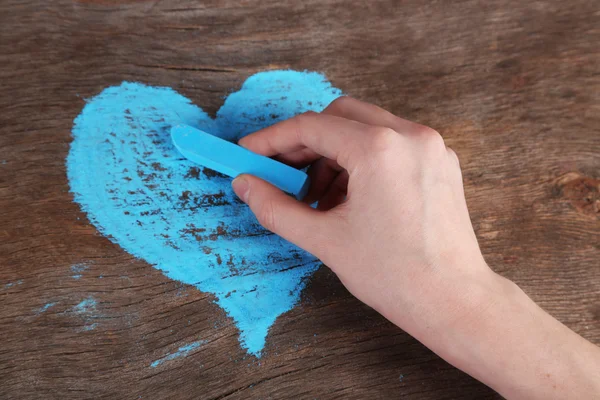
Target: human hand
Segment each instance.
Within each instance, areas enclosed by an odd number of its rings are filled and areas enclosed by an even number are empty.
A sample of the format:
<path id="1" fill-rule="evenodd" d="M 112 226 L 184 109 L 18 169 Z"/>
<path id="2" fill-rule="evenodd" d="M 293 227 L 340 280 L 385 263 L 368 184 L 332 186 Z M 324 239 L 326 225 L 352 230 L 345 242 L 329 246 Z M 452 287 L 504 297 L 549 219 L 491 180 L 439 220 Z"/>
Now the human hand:
<path id="1" fill-rule="evenodd" d="M 249 175 L 238 176 L 233 182 L 235 193 L 248 204 L 263 226 L 314 254 L 333 270 L 348 289 L 358 298 L 375 309 L 452 364 L 492 387 L 508 398 L 597 398 L 600 392 L 600 350 L 547 314 L 513 283 L 492 272 L 483 259 L 470 221 L 463 190 L 461 172 L 457 156 L 433 129 L 397 117 L 378 107 L 349 98 L 339 98 L 320 114 L 307 113 L 246 136 L 238 143 L 250 150 L 298 167 L 308 166 L 312 184 L 304 203 L 299 202 L 268 183 Z M 307 205 L 316 201 L 319 205 L 316 210 Z"/>
<path id="2" fill-rule="evenodd" d="M 474 296 L 469 289 L 470 282 L 484 282 L 493 275 L 483 260 L 469 217 L 463 192 L 461 172 L 456 154 L 444 144 L 442 137 L 433 129 L 399 118 L 381 108 L 342 96 L 320 114 L 306 113 L 240 139 L 239 144 L 252 151 L 298 167 L 308 166 L 312 184 L 304 204 L 297 201 L 260 179 L 247 175 L 238 177 L 233 184 L 234 190 L 250 207 L 262 225 L 315 255 L 334 271 L 353 294 L 413 335 L 435 323 L 441 329 L 464 312 L 470 312 L 465 302 L 483 301 L 483 296 Z M 317 211 L 307 205 L 318 200 Z"/>
<path id="3" fill-rule="evenodd" d="M 334 271 L 351 293 L 375 309 L 452 364 L 492 387 L 508 398 L 598 398 L 600 394 L 600 350 L 547 314 L 513 283 L 494 273 L 484 261 L 471 224 L 463 191 L 461 172 L 456 154 L 446 146 L 441 136 L 432 129 L 397 117 L 378 107 L 349 98 L 339 98 L 320 114 L 307 113 L 246 136 L 238 143 L 250 150 L 297 167 L 309 167 L 312 184 L 304 203 L 299 202 L 266 182 L 249 175 L 238 176 L 233 182 L 234 191 L 253 211 L 262 225 L 315 255 Z M 319 205 L 316 210 L 307 205 L 316 201 Z"/>

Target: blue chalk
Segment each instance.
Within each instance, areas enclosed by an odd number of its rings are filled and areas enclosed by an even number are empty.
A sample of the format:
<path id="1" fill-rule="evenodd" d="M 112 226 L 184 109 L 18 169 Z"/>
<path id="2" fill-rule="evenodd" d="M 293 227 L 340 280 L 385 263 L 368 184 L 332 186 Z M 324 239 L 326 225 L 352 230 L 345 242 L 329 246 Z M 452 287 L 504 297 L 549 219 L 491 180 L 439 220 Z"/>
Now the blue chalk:
<path id="1" fill-rule="evenodd" d="M 226 179 L 198 172 L 193 163 L 180 155 L 173 145 L 170 133 L 172 127 L 180 124 L 189 125 L 234 143 L 248 134 L 307 111 L 320 112 L 342 94 L 321 73 L 288 71 L 262 71 L 249 77 L 242 87 L 230 94 L 214 119 L 184 96 L 167 87 L 155 87 L 129 82 L 106 88 L 96 96 L 86 99 L 85 106 L 74 122 L 73 137 L 66 165 L 71 190 L 75 200 L 102 234 L 137 258 L 144 260 L 170 278 L 212 295 L 239 332 L 240 345 L 252 356 L 260 357 L 269 331 L 277 319 L 297 304 L 309 278 L 322 265 L 315 257 L 277 236 L 268 234 L 260 227 L 250 209 L 236 201 Z M 81 315 L 85 324 L 91 324 L 95 313 Z M 219 195 L 216 208 L 209 200 Z M 235 234 L 212 235 L 222 233 L 222 229 Z M 228 262 L 219 263 L 216 254 Z M 4 285 L 0 278 L 0 296 Z M 233 273 L 229 260 L 235 265 Z"/>
<path id="2" fill-rule="evenodd" d="M 310 183 L 308 176 L 304 172 L 264 156 L 259 155 L 233 143 L 227 141 L 205 132 L 186 125 L 178 125 L 171 128 L 171 137 L 175 146 L 183 156 L 191 161 L 231 177 L 236 177 L 241 174 L 250 174 L 260 178 L 274 185 L 280 189 L 295 196 L 298 200 L 302 200 L 307 193 Z"/>

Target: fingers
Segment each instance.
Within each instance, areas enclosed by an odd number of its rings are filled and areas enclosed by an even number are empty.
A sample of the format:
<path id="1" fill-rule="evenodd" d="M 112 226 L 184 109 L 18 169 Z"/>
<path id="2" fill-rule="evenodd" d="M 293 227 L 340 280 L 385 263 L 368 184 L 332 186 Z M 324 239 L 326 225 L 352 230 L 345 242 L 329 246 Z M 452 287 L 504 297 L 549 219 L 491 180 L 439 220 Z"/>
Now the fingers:
<path id="1" fill-rule="evenodd" d="M 322 157 L 316 153 L 312 150 L 307 148 L 303 148 L 303 149 L 292 152 L 285 154 L 280 154 L 274 157 L 277 160 L 291 166 L 295 168 L 304 168 Z"/>
<path id="2" fill-rule="evenodd" d="M 340 97 L 332 102 L 322 113 L 332 115 L 356 121 L 369 125 L 386 127 L 392 129 L 401 134 L 412 134 L 430 128 L 408 120 L 403 119 L 375 105 L 363 102 L 350 97 Z"/>
<path id="3" fill-rule="evenodd" d="M 331 224 L 327 221 L 331 219 L 324 213 L 313 209 L 306 204 L 295 200 L 267 182 L 250 175 L 243 174 L 234 179 L 232 185 L 235 192 L 250 208 L 262 226 L 302 248 L 321 258 L 321 253 L 320 249 L 331 231 Z"/>
<path id="4" fill-rule="evenodd" d="M 331 115 L 326 114 L 306 113 L 284 121 L 242 138 L 239 142 L 240 145 L 256 153 L 267 156 L 272 156 L 291 153 L 308 148 L 317 154 L 337 161 L 339 165 L 347 169 L 352 169 L 361 161 L 358 156 L 363 150 L 372 147 L 376 135 L 372 135 L 373 127 L 362 123 Z"/>
<path id="5" fill-rule="evenodd" d="M 339 162 L 335 155 L 344 154 L 344 149 L 355 147 L 363 147 L 375 138 L 368 138 L 369 134 L 380 132 L 382 128 L 389 128 L 402 135 L 410 135 L 435 132 L 431 128 L 400 118 L 377 106 L 348 97 L 340 97 L 331 103 L 321 114 L 307 113 L 267 128 L 242 138 L 238 144 L 256 153 L 268 156 L 275 156 L 278 160 L 298 168 L 304 167 L 316 161 L 322 156 L 335 159 Z M 360 141 L 356 138 L 363 135 Z"/>

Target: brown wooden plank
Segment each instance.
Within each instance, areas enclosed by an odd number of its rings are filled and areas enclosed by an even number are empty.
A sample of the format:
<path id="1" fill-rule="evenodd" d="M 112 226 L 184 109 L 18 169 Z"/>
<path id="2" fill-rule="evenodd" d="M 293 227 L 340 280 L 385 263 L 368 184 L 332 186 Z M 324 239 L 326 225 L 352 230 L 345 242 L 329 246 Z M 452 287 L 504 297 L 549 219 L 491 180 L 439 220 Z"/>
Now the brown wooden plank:
<path id="1" fill-rule="evenodd" d="M 236 328 L 207 294 L 170 280 L 145 263 L 132 257 L 98 233 L 73 201 L 64 172 L 72 122 L 84 105 L 84 99 L 124 80 L 171 86 L 214 115 L 224 96 L 257 71 L 280 68 L 320 70 L 343 91 L 438 129 L 461 157 L 468 203 L 484 255 L 493 268 L 519 283 L 545 309 L 590 341 L 600 345 L 600 58 L 597 2 L 589 0 L 530 2 L 511 0 L 435 2 L 405 1 L 175 1 L 44 1 L 4 0 L 0 2 L 0 328 L 0 398 L 175 398 L 179 399 L 304 398 L 400 398 L 413 399 L 498 398 L 495 393 L 449 365 L 347 293 L 329 270 L 319 270 L 305 291 L 300 305 L 279 319 L 270 332 L 264 356 L 258 361 L 239 348 Z M 150 369 L 150 363 L 199 337 L 209 342 L 189 355 Z M 90 296 L 98 303 L 85 313 L 73 307 Z M 91 266 L 74 280 L 71 265 L 83 262 Z M 57 303 L 41 313 L 40 306 Z"/>

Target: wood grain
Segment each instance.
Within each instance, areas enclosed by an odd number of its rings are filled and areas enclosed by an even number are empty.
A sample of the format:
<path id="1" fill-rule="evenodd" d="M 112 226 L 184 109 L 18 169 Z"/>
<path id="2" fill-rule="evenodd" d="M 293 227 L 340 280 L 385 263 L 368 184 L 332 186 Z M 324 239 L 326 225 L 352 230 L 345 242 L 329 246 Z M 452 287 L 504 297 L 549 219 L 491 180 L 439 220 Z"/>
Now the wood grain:
<path id="1" fill-rule="evenodd" d="M 437 128 L 461 157 L 469 208 L 485 257 L 494 269 L 518 283 L 546 310 L 587 339 L 600 345 L 600 35 L 596 0 L 520 2 L 516 0 L 432 2 L 383 0 L 370 2 L 327 0 L 94 1 L 53 1 L 1 0 L 0 5 L 0 333 L 0 398 L 7 399 L 139 399 L 345 398 L 466 399 L 499 398 L 494 392 L 444 362 L 424 347 L 352 297 L 329 270 L 322 268 L 313 278 L 298 307 L 281 317 L 271 330 L 263 358 L 256 360 L 239 348 L 236 328 L 208 295 L 168 279 L 144 262 L 133 258 L 97 232 L 74 202 L 68 186 L 64 163 L 69 147 L 72 123 L 87 99 L 108 86 L 127 80 L 172 87 L 214 115 L 226 95 L 256 71 L 280 68 L 319 70 L 346 93 L 380 105 L 402 116 Z M 149 364 L 198 339 L 208 342 L 187 355 L 151 368 Z M 75 306 L 90 296 L 98 301 L 94 308 L 80 313 Z M 79 262 L 90 265 L 76 280 L 70 267 Z M 43 312 L 40 308 L 46 303 L 56 303 Z"/>

